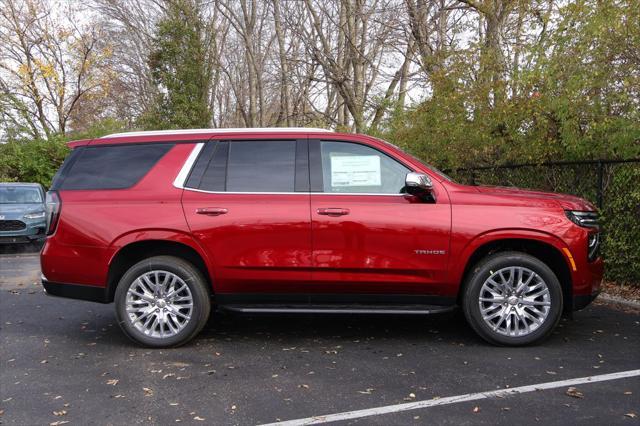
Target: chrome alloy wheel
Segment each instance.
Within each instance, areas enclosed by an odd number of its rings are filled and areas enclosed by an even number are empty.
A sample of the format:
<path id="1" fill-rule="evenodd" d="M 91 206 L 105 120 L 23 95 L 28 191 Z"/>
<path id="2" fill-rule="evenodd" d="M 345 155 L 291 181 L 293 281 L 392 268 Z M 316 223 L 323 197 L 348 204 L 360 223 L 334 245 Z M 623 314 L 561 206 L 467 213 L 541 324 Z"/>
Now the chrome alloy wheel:
<path id="1" fill-rule="evenodd" d="M 160 270 L 153 270 L 142 275 L 135 279 L 128 288 L 126 296 L 126 310 L 128 319 L 136 329 L 147 336 L 155 338 L 166 338 L 174 336 L 184 329 L 191 319 L 193 308 L 193 297 L 190 289 L 183 279 L 171 272 Z"/>
<path id="2" fill-rule="evenodd" d="M 492 273 L 484 282 L 481 288 L 479 296 L 479 305 L 481 314 L 484 321 L 493 331 L 505 336 L 514 337 L 525 336 L 533 332 L 540 327 L 547 318 L 551 308 L 551 302 L 549 288 L 543 279 L 538 274 L 527 268 L 518 266 L 504 268 Z"/>

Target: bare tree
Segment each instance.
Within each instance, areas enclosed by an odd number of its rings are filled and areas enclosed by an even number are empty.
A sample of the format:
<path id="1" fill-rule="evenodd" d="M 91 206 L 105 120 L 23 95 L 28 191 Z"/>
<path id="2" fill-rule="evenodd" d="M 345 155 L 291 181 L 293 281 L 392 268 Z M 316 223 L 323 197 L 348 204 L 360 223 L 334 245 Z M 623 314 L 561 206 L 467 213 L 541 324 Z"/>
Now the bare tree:
<path id="1" fill-rule="evenodd" d="M 396 72 L 406 66 L 402 49 L 399 53 L 397 48 L 407 44 L 399 28 L 398 13 L 398 3 L 390 0 L 345 0 L 322 1 L 304 0 L 305 12 L 308 16 L 308 24 L 298 28 L 298 33 L 304 41 L 310 58 L 318 63 L 322 70 L 322 77 L 331 85 L 335 92 L 328 91 L 328 99 L 336 104 L 336 121 L 339 126 L 347 124 L 346 111 L 351 118 L 354 130 L 362 132 L 370 125 L 376 128 L 383 115 L 382 110 L 394 92 L 401 75 Z M 386 88 L 381 89 L 381 81 L 386 81 Z"/>
<path id="2" fill-rule="evenodd" d="M 6 121 L 15 127 L 21 127 L 33 137 L 49 136 L 54 133 L 66 133 L 71 118 L 82 102 L 107 96 L 108 75 L 100 68 L 110 55 L 110 50 L 100 46 L 98 42 L 101 36 L 97 28 L 79 26 L 74 18 L 75 10 L 71 7 L 63 11 L 52 11 L 46 3 L 29 0 L 5 0 L 0 11 L 0 44 L 3 48 L 0 54 L 0 87 L 6 107 L 3 113 Z"/>

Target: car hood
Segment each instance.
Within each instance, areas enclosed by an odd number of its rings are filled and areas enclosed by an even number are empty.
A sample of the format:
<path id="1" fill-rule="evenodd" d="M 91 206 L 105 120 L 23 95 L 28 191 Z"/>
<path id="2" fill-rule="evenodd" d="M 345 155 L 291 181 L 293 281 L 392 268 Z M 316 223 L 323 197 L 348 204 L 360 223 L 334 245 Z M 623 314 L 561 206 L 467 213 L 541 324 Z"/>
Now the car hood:
<path id="1" fill-rule="evenodd" d="M 529 198 L 537 200 L 553 200 L 558 202 L 563 209 L 568 210 L 595 211 L 596 209 L 593 204 L 586 200 L 576 196 L 565 194 L 540 191 L 522 189 L 514 187 L 484 186 L 476 186 L 477 191 L 483 194 L 499 196 L 508 196 L 522 198 Z"/>
<path id="2" fill-rule="evenodd" d="M 20 213 L 24 214 L 32 212 L 45 211 L 45 205 L 41 203 L 25 203 L 23 204 L 0 204 L 0 214 L 5 214 Z"/>

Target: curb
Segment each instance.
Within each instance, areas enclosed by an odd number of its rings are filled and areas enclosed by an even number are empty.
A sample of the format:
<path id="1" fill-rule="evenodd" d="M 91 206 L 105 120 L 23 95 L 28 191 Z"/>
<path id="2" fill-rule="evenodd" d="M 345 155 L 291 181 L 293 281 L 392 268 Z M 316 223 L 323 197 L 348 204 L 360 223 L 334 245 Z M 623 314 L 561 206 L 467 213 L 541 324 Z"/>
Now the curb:
<path id="1" fill-rule="evenodd" d="M 601 293 L 598 298 L 603 301 L 620 304 L 626 306 L 638 309 L 640 309 L 640 301 L 637 301 L 623 298 L 618 296 L 610 295 L 606 293 Z"/>

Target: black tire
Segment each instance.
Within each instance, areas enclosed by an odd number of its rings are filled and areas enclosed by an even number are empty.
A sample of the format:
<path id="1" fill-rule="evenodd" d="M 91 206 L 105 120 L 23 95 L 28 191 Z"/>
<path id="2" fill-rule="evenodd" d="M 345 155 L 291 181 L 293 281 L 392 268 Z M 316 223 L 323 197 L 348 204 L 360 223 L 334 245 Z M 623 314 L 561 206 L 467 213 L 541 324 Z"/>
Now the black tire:
<path id="1" fill-rule="evenodd" d="M 190 263 L 180 258 L 169 256 L 156 256 L 141 261 L 135 264 L 123 275 L 118 284 L 114 297 L 116 317 L 119 325 L 127 337 L 143 346 L 155 348 L 177 347 L 183 345 L 191 340 L 200 332 L 207 322 L 211 309 L 210 295 L 207 289 L 207 282 L 200 271 Z M 137 278 L 146 273 L 154 270 L 167 271 L 176 275 L 183 280 L 189 289 L 193 300 L 193 305 L 190 318 L 181 330 L 172 336 L 166 337 L 154 337 L 146 335 L 135 327 L 130 320 L 126 311 L 126 300 L 128 289 Z"/>
<path id="2" fill-rule="evenodd" d="M 467 321 L 476 333 L 489 343 L 502 346 L 521 346 L 539 343 L 548 338 L 558 323 L 561 317 L 563 306 L 562 288 L 558 279 L 554 273 L 545 263 L 533 256 L 519 252 L 499 252 L 484 259 L 474 266 L 466 279 L 463 296 L 463 310 Z M 548 289 L 550 308 L 544 321 L 535 329 L 528 334 L 520 336 L 512 336 L 501 334 L 493 329 L 483 318 L 480 305 L 480 292 L 485 281 L 497 271 L 508 267 L 522 267 L 534 272 L 543 280 Z M 506 307 L 515 310 L 516 306 L 504 301 Z"/>

